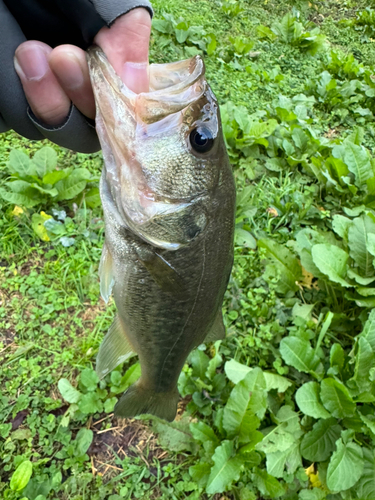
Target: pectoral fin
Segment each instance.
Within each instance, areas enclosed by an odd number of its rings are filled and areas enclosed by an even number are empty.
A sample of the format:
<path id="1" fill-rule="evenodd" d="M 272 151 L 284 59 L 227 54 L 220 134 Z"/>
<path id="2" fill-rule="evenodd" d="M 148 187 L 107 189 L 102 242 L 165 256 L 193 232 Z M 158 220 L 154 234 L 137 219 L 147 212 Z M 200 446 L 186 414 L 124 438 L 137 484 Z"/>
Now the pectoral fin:
<path id="1" fill-rule="evenodd" d="M 163 291 L 178 296 L 182 295 L 185 291 L 184 281 L 171 264 L 160 255 L 153 251 L 145 251 L 141 248 L 137 253 L 139 259 L 150 274 L 153 279 Z"/>
<path id="2" fill-rule="evenodd" d="M 214 322 L 204 341 L 204 343 L 213 342 L 225 339 L 226 334 L 225 333 L 225 327 L 223 321 L 222 311 L 223 310 L 219 309 Z"/>
<path id="3" fill-rule="evenodd" d="M 124 328 L 117 314 L 114 320 L 100 346 L 96 362 L 96 371 L 100 379 L 101 379 L 110 372 L 117 366 L 131 357 L 134 353 L 130 344 L 126 336 Z"/>
<path id="4" fill-rule="evenodd" d="M 108 248 L 106 243 L 104 243 L 102 250 L 101 260 L 99 265 L 100 287 L 100 292 L 103 299 L 107 304 L 111 294 L 114 283 L 113 260 L 112 256 Z"/>

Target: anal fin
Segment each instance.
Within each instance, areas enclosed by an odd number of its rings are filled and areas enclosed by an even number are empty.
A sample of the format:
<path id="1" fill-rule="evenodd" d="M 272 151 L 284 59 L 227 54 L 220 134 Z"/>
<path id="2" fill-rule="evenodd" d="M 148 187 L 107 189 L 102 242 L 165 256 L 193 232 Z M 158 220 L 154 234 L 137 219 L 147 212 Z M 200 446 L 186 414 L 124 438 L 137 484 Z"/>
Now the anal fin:
<path id="1" fill-rule="evenodd" d="M 115 368 L 115 367 L 129 359 L 134 353 L 125 333 L 124 329 L 118 315 L 116 315 L 112 324 L 102 342 L 100 346 L 96 362 L 96 371 L 100 379 L 101 379 Z"/>
<path id="2" fill-rule="evenodd" d="M 223 321 L 222 311 L 221 308 L 218 311 L 213 324 L 206 337 L 204 340 L 204 343 L 213 342 L 225 339 L 226 334 L 225 331 L 225 327 Z"/>
<path id="3" fill-rule="evenodd" d="M 99 265 L 100 287 L 100 292 L 103 299 L 107 304 L 111 294 L 114 283 L 113 260 L 112 256 L 110 252 L 106 243 L 104 243 L 102 250 L 101 260 Z"/>

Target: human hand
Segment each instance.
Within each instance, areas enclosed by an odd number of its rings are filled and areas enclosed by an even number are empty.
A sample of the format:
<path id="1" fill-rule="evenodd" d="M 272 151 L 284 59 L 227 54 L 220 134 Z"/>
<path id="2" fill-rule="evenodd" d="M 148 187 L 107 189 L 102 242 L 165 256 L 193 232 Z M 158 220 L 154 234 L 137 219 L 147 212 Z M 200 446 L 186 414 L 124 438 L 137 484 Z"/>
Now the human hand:
<path id="1" fill-rule="evenodd" d="M 99 13 L 104 10 L 104 21 L 94 12 L 96 19 L 90 19 L 91 27 L 84 16 L 75 22 L 64 19 L 55 34 L 53 30 L 43 32 L 45 19 L 41 20 L 38 27 L 33 23 L 29 23 L 27 14 L 22 21 L 22 13 L 12 11 L 29 41 L 21 42 L 26 38 L 2 2 L 8 3 L 10 11 L 16 5 L 23 4 L 22 0 L 15 4 L 6 0 L 0 0 L 0 19 L 5 29 L 0 32 L 0 69 L 0 132 L 12 128 L 29 139 L 40 139 L 46 137 L 60 145 L 82 152 L 91 152 L 100 149 L 92 120 L 95 116 L 95 106 L 84 49 L 93 42 L 102 48 L 116 71 L 134 92 L 148 91 L 148 78 L 147 74 L 149 41 L 151 25 L 151 8 L 146 0 L 140 0 L 140 4 L 145 7 L 132 10 L 124 15 L 120 15 L 130 2 L 126 0 L 92 0 Z M 52 4 L 60 4 L 69 14 L 81 0 L 53 0 Z M 17 75 L 13 67 L 13 61 L 5 56 L 15 54 L 14 62 Z M 59 45 L 65 41 L 72 41 L 74 45 Z M 91 30 L 92 35 L 97 33 L 94 39 L 86 32 Z M 26 96 L 31 109 L 27 112 Z M 116 19 L 113 23 L 109 21 L 109 15 Z M 30 40 L 35 37 L 44 41 Z M 25 93 L 21 91 L 20 79 Z M 33 5 L 28 0 L 24 5 Z M 35 12 L 35 21 L 40 20 Z M 112 23 L 110 29 L 104 25 Z M 58 45 L 55 49 L 50 46 Z"/>
<path id="2" fill-rule="evenodd" d="M 43 122 L 49 125 L 58 125 L 67 117 L 72 102 L 83 114 L 91 119 L 95 119 L 95 105 L 85 53 L 82 49 L 73 45 L 61 45 L 53 49 L 47 44 L 37 41 L 26 41 L 19 46 L 15 53 L 15 66 L 17 73 L 20 78 L 29 104 L 35 116 Z M 128 87 L 136 93 L 148 91 L 148 53 L 151 24 L 150 16 L 144 8 L 137 8 L 117 19 L 111 28 L 103 27 L 95 37 L 94 42 L 101 47 L 108 57 L 109 61 Z"/>

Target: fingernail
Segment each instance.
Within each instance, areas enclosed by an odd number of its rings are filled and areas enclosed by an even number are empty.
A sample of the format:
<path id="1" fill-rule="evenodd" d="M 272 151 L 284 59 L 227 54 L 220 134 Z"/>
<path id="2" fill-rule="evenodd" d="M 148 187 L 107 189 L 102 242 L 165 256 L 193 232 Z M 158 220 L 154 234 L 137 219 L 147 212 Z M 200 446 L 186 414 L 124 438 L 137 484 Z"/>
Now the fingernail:
<path id="1" fill-rule="evenodd" d="M 127 62 L 124 65 L 122 77 L 123 81 L 127 87 L 131 90 L 136 93 L 145 92 L 149 91 L 148 62 L 143 63 Z"/>
<path id="2" fill-rule="evenodd" d="M 70 52 L 65 52 L 64 57 L 65 59 L 64 64 L 61 68 L 63 70 L 58 72 L 58 78 L 63 87 L 67 89 L 74 90 L 79 88 L 83 86 L 84 82 L 84 77 L 83 70 L 81 66 L 80 62 L 74 53 Z"/>
<path id="3" fill-rule="evenodd" d="M 22 47 L 21 49 L 17 50 L 14 59 L 15 68 L 20 77 L 22 76 L 28 80 L 35 81 L 41 80 L 45 75 L 49 68 L 47 57 L 44 51 L 39 46 L 35 46 L 31 47 Z"/>

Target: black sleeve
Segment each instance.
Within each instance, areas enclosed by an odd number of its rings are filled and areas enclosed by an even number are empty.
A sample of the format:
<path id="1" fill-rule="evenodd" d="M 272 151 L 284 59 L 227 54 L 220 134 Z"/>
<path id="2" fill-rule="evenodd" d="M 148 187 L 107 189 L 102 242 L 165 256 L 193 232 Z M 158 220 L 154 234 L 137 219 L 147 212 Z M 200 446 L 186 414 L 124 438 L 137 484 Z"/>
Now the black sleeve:
<path id="1" fill-rule="evenodd" d="M 151 4 L 146 0 L 0 0 L 0 133 L 11 128 L 29 139 L 41 139 L 45 137 L 62 146 L 86 153 L 96 151 L 100 148 L 92 122 L 85 117 L 73 106 L 65 122 L 58 127 L 50 127 L 38 121 L 29 109 L 19 80 L 13 65 L 14 53 L 19 44 L 26 40 L 40 40 L 53 47 L 67 43 L 76 45 L 84 49 L 91 45 L 96 34 L 103 26 L 109 26 L 120 16 L 137 7 L 145 7 L 152 16 Z"/>

